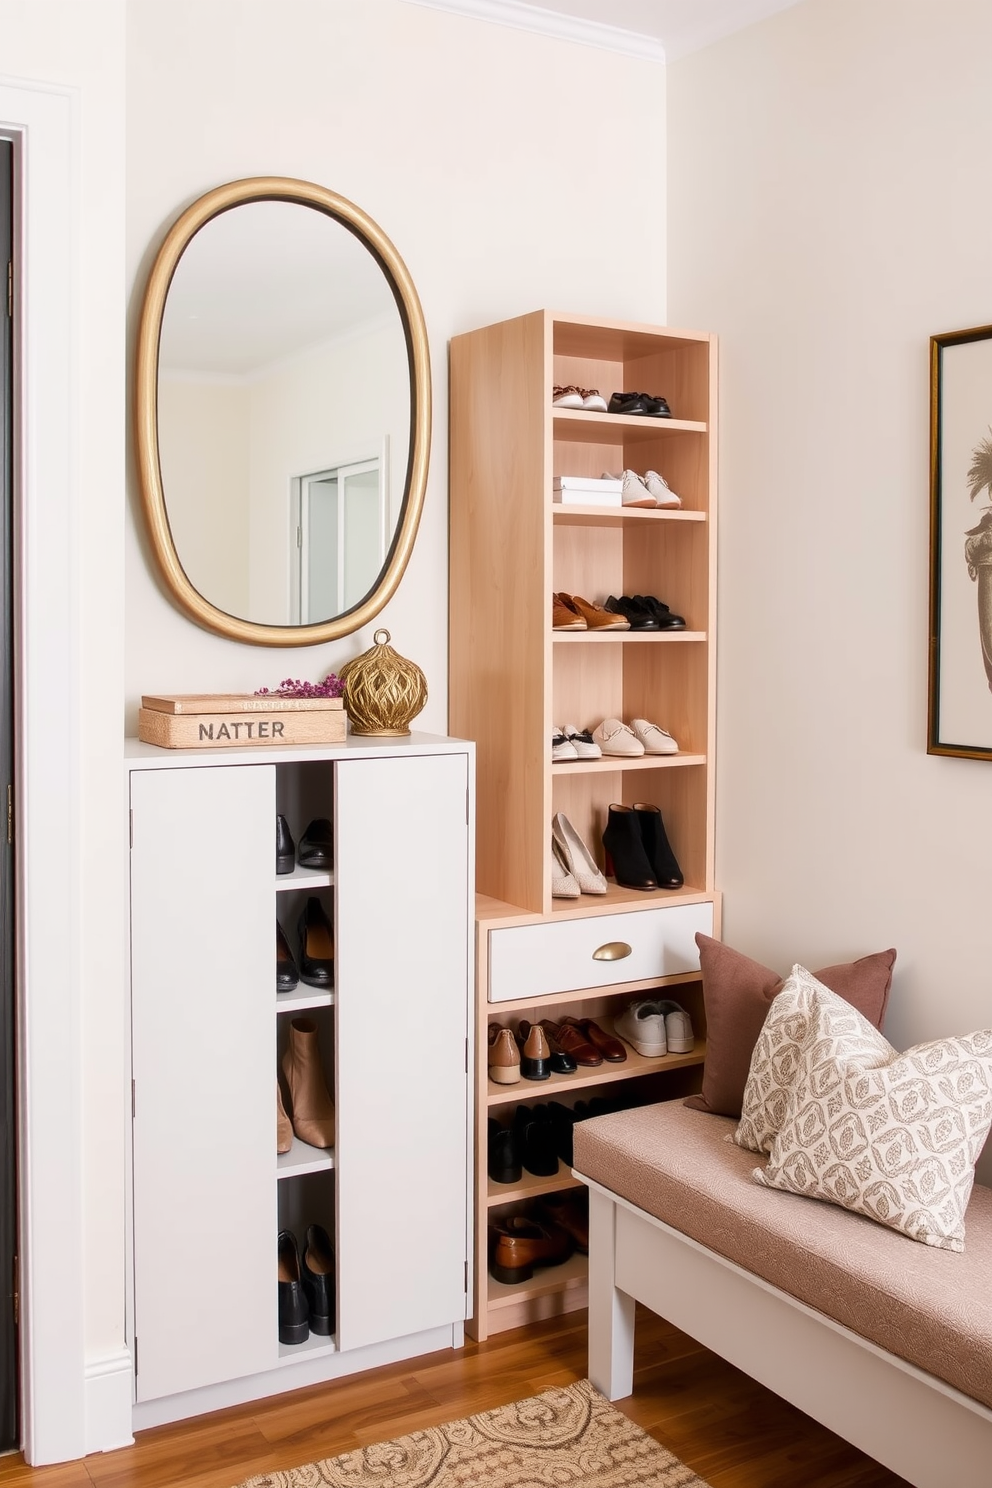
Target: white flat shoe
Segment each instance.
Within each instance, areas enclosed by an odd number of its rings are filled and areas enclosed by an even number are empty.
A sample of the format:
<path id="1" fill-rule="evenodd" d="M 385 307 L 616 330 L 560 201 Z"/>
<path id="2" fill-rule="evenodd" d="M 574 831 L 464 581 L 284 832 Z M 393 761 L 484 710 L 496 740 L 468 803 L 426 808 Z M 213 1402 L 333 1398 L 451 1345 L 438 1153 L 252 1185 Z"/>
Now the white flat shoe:
<path id="1" fill-rule="evenodd" d="M 606 718 L 593 732 L 593 737 L 605 756 L 639 757 L 645 754 L 645 747 L 626 724 L 615 718 Z"/>
<path id="2" fill-rule="evenodd" d="M 679 496 L 671 490 L 663 476 L 653 470 L 645 471 L 643 482 L 646 488 L 654 498 L 658 508 L 680 508 L 682 503 Z"/>
<path id="3" fill-rule="evenodd" d="M 559 858 L 577 884 L 581 893 L 590 894 L 603 894 L 607 892 L 607 881 L 596 864 L 584 842 L 564 814 L 558 813 L 553 817 L 552 828 L 553 843 Z"/>
<path id="4" fill-rule="evenodd" d="M 551 879 L 552 897 L 570 899 L 579 898 L 581 892 L 578 884 L 572 874 L 562 862 L 559 856 L 554 840 L 552 840 L 551 849 Z"/>
<path id="5" fill-rule="evenodd" d="M 631 729 L 643 747 L 645 754 L 656 755 L 668 755 L 677 753 L 679 746 L 671 734 L 653 722 L 640 718 L 633 718 L 631 722 Z"/>
<path id="6" fill-rule="evenodd" d="M 552 762 L 573 761 L 579 758 L 576 747 L 561 729 L 553 726 L 551 738 L 551 752 Z"/>
<path id="7" fill-rule="evenodd" d="M 575 750 L 577 759 L 593 759 L 600 758 L 602 752 L 589 731 L 581 731 L 573 724 L 566 724 L 564 728 L 564 734 Z"/>

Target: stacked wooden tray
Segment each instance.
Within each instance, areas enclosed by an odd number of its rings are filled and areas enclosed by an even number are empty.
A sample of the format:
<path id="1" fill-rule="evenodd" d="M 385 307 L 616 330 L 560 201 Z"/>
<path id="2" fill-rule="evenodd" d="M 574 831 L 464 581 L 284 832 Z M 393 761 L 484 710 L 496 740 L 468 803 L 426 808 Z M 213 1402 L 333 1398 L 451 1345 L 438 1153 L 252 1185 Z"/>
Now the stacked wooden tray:
<path id="1" fill-rule="evenodd" d="M 178 695 L 143 696 L 138 721 L 138 739 L 165 748 L 219 748 L 339 743 L 345 739 L 346 723 L 342 698 L 280 696 L 276 694 L 258 694 Z"/>

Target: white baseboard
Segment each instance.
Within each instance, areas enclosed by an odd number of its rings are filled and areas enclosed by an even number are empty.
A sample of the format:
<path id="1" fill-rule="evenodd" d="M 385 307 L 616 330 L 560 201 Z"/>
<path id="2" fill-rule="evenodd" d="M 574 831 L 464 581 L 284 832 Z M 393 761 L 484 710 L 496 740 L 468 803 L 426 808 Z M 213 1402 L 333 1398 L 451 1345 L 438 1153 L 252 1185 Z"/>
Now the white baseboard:
<path id="1" fill-rule="evenodd" d="M 460 1347 L 464 1341 L 464 1323 L 460 1320 L 452 1324 L 378 1344 L 324 1356 L 308 1361 L 304 1355 L 300 1360 L 269 1371 L 179 1394 L 136 1404 L 130 1409 L 131 1425 L 137 1431 L 336 1379 L 386 1364 L 417 1357 L 443 1349 Z"/>
<path id="2" fill-rule="evenodd" d="M 87 1360 L 84 1370 L 84 1408 L 85 1454 L 113 1450 L 133 1443 L 132 1425 L 133 1379 L 131 1353 L 126 1348 L 113 1353 Z"/>

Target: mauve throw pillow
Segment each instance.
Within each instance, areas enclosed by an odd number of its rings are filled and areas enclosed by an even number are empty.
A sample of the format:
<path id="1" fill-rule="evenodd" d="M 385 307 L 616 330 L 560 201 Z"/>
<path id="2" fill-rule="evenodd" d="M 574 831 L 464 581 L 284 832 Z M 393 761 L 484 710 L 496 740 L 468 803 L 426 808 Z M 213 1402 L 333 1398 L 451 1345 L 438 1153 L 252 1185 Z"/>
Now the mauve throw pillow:
<path id="1" fill-rule="evenodd" d="M 701 1094 L 688 1098 L 685 1105 L 707 1112 L 740 1118 L 751 1058 L 771 1002 L 785 984 L 781 976 L 721 942 L 697 932 L 695 939 L 699 949 L 706 1023 L 706 1051 Z M 816 979 L 852 1005 L 876 1028 L 882 1029 L 896 954 L 894 948 L 813 972 Z"/>

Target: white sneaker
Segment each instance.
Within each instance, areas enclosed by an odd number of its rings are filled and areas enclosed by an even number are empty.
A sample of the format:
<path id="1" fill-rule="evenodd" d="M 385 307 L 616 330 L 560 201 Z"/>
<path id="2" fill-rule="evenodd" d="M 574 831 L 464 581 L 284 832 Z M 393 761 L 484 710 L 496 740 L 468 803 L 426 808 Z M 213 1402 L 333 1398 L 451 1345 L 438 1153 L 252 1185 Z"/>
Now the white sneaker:
<path id="1" fill-rule="evenodd" d="M 643 479 L 645 487 L 654 498 L 656 505 L 660 508 L 680 508 L 682 503 L 679 496 L 671 490 L 663 476 L 653 470 L 645 471 Z"/>
<path id="2" fill-rule="evenodd" d="M 565 386 L 555 385 L 553 389 L 553 406 L 566 409 L 582 409 L 584 400 L 583 396 L 579 389 L 573 385 Z"/>
<path id="3" fill-rule="evenodd" d="M 600 758 L 602 751 L 588 730 L 581 731 L 573 724 L 566 724 L 564 728 L 565 737 L 573 745 L 578 759 L 593 759 Z"/>
<path id="4" fill-rule="evenodd" d="M 664 1015 L 668 1053 L 688 1053 L 694 1049 L 694 1035 L 690 1016 L 680 1004 L 670 1000 L 660 1000 L 657 1005 Z"/>
<path id="5" fill-rule="evenodd" d="M 641 477 L 631 470 L 624 470 L 621 477 L 622 481 L 621 494 L 622 505 L 626 507 L 649 508 L 655 508 L 658 504 L 654 496 L 648 489 Z"/>
<path id="6" fill-rule="evenodd" d="M 631 729 L 619 719 L 607 718 L 602 721 L 593 732 L 593 738 L 600 747 L 603 755 L 612 756 L 637 757 L 645 754 L 644 745 L 637 739 Z"/>
<path id="7" fill-rule="evenodd" d="M 608 885 L 605 878 L 599 869 L 582 839 L 564 814 L 558 813 L 553 817 L 552 828 L 553 844 L 560 862 L 575 880 L 582 894 L 606 894 Z"/>
<path id="8" fill-rule="evenodd" d="M 589 411 L 607 412 L 607 401 L 597 389 L 580 389 L 583 396 L 582 408 Z"/>
<path id="9" fill-rule="evenodd" d="M 665 1056 L 669 1050 L 667 1039 L 665 1014 L 659 1001 L 652 999 L 640 999 L 631 1002 L 614 1021 L 614 1032 L 643 1056 L 651 1058 Z"/>
<path id="10" fill-rule="evenodd" d="M 655 755 L 668 755 L 677 753 L 679 746 L 670 733 L 654 723 L 641 718 L 632 718 L 631 729 L 642 745 L 646 754 Z"/>
<path id="11" fill-rule="evenodd" d="M 555 844 L 552 839 L 551 848 L 551 883 L 552 897 L 572 899 L 579 898 L 581 892 L 578 884 L 573 876 L 562 862 L 560 858 Z"/>
<path id="12" fill-rule="evenodd" d="M 551 740 L 551 755 L 553 763 L 564 761 L 573 761 L 579 758 L 576 748 L 559 727 L 553 726 Z"/>

